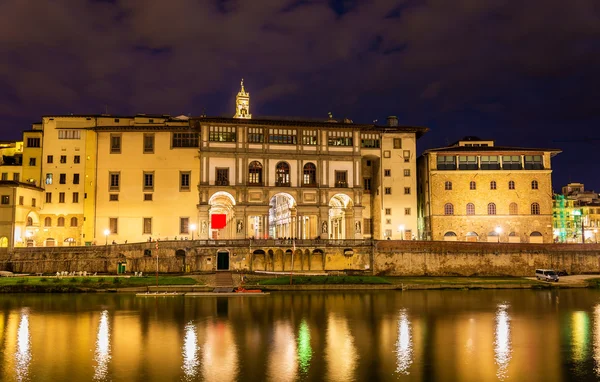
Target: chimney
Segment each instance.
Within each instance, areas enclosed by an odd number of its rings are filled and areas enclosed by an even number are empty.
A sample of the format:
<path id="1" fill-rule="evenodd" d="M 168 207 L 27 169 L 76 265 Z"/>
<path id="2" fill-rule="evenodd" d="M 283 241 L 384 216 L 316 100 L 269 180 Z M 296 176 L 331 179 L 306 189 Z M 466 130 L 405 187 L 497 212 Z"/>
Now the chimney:
<path id="1" fill-rule="evenodd" d="M 398 125 L 398 118 L 395 116 L 388 116 L 387 119 L 387 126 L 397 127 Z"/>

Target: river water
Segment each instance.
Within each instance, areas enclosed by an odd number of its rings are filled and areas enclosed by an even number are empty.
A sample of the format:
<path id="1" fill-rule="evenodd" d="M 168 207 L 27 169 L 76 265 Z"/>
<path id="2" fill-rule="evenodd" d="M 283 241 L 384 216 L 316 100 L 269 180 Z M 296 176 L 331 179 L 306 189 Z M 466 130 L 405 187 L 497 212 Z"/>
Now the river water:
<path id="1" fill-rule="evenodd" d="M 594 290 L 490 290 L 484 291 L 326 292 L 276 293 L 263 297 L 200 298 L 193 297 L 142 298 L 124 294 L 77 294 L 0 295 L 0 381 L 372 381 L 571 381 L 600 380 L 600 291 Z"/>

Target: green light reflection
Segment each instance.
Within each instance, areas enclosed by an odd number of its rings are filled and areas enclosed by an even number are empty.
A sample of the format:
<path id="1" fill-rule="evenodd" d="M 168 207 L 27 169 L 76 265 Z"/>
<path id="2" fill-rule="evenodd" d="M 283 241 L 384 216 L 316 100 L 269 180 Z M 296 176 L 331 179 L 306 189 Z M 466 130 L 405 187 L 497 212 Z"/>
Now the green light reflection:
<path id="1" fill-rule="evenodd" d="M 307 373 L 309 368 L 312 355 L 312 350 L 310 344 L 310 333 L 308 325 L 304 319 L 302 321 L 299 328 L 298 339 L 298 349 L 299 365 L 301 373 Z"/>

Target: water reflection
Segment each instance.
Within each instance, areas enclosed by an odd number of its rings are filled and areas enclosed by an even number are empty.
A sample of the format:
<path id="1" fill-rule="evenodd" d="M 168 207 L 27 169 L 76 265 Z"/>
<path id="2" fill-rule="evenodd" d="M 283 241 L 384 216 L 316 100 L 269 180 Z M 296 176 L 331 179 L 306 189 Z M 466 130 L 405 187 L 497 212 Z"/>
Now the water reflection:
<path id="1" fill-rule="evenodd" d="M 103 380 L 106 378 L 108 370 L 108 365 L 111 358 L 110 351 L 110 338 L 108 316 L 108 311 L 104 310 L 101 314 L 100 319 L 97 336 L 94 361 L 95 360 L 96 364 L 94 370 L 95 370 L 94 377 L 95 380 Z"/>
<path id="2" fill-rule="evenodd" d="M 587 359 L 588 340 L 589 330 L 589 320 L 587 312 L 582 311 L 572 312 L 572 347 L 573 361 L 580 363 Z"/>
<path id="3" fill-rule="evenodd" d="M 509 305 L 505 304 L 499 304 L 496 313 L 496 324 L 494 349 L 495 357 L 495 361 L 498 368 L 496 374 L 499 379 L 503 380 L 508 377 L 508 368 L 512 353 L 510 334 L 510 318 L 507 311 Z"/>
<path id="4" fill-rule="evenodd" d="M 182 366 L 184 373 L 186 379 L 192 379 L 196 376 L 197 372 L 197 367 L 199 363 L 198 354 L 197 337 L 196 330 L 191 321 L 185 327 L 185 333 L 184 342 L 182 350 L 183 360 L 183 366 Z"/>
<path id="5" fill-rule="evenodd" d="M 596 304 L 594 307 L 594 357 L 595 365 L 594 369 L 597 376 L 600 376 L 600 304 Z"/>
<path id="6" fill-rule="evenodd" d="M 406 312 L 403 308 L 400 313 L 398 323 L 398 338 L 396 344 L 397 364 L 396 373 L 408 375 L 409 374 L 408 369 L 412 363 L 412 351 L 413 353 L 411 326 Z"/>
<path id="7" fill-rule="evenodd" d="M 237 377 L 238 367 L 238 350 L 233 330 L 230 324 L 222 321 L 209 321 L 204 329 L 205 335 L 205 341 L 202 347 L 202 372 L 204 381 L 235 381 Z"/>
<path id="8" fill-rule="evenodd" d="M 310 362 L 312 357 L 312 349 L 310 343 L 311 338 L 310 335 L 310 331 L 306 320 L 302 320 L 299 330 L 298 339 L 298 354 L 300 373 L 306 374 L 310 366 Z"/>
<path id="9" fill-rule="evenodd" d="M 17 335 L 17 346 L 15 355 L 16 363 L 15 367 L 16 371 L 16 376 L 18 381 L 28 380 L 29 370 L 29 365 L 31 361 L 31 344 L 29 326 L 29 313 L 27 309 L 22 309 Z"/>
<path id="10" fill-rule="evenodd" d="M 354 343 L 354 339 L 351 333 L 346 319 L 335 314 L 331 313 L 328 318 L 327 324 L 326 343 L 327 376 L 329 381 L 345 381 L 352 380 L 357 361 L 357 351 Z"/>
<path id="11" fill-rule="evenodd" d="M 298 369 L 296 351 L 295 340 L 292 328 L 288 322 L 279 321 L 275 323 L 273 334 L 273 341 L 270 350 L 268 373 L 271 381 L 292 381 L 296 379 L 296 373 Z"/>

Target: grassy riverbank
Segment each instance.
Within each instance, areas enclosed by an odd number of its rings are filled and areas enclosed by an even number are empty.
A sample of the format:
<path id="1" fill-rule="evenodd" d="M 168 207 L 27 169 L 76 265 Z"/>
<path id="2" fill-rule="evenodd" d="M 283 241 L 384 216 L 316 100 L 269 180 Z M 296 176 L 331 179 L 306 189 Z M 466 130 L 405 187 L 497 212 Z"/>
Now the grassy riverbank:
<path id="1" fill-rule="evenodd" d="M 292 284 L 297 285 L 329 285 L 334 284 L 357 285 L 365 285 L 390 284 L 392 283 L 382 277 L 374 276 L 294 276 L 292 279 Z M 255 285 L 290 285 L 290 280 L 289 276 L 282 276 L 282 277 L 259 280 Z"/>
<path id="2" fill-rule="evenodd" d="M 292 285 L 399 285 L 439 285 L 443 287 L 445 285 L 451 286 L 460 285 L 507 285 L 530 286 L 536 286 L 549 285 L 547 283 L 520 277 L 390 277 L 368 276 L 292 276 Z M 281 277 L 253 280 L 250 277 L 250 284 L 260 286 L 290 285 L 290 280 L 289 276 L 279 276 Z"/>

